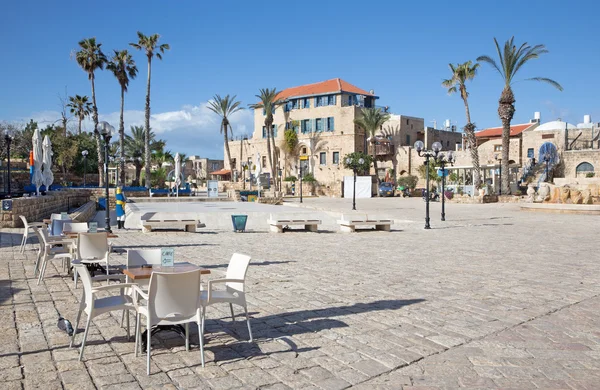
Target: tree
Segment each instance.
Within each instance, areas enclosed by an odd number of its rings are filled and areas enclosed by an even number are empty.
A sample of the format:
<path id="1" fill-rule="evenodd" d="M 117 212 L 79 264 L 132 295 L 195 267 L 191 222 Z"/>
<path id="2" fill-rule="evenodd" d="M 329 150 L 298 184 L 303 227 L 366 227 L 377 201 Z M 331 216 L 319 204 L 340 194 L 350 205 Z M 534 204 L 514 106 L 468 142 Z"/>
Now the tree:
<path id="1" fill-rule="evenodd" d="M 502 51 L 495 37 L 494 40 L 497 51 L 499 63 L 489 56 L 485 55 L 478 57 L 477 61 L 488 63 L 500 74 L 504 82 L 504 87 L 499 100 L 498 113 L 503 125 L 502 138 L 502 160 L 501 164 L 502 178 L 502 191 L 506 194 L 510 193 L 509 160 L 510 125 L 515 111 L 514 103 L 516 102 L 512 89 L 512 85 L 518 72 L 525 64 L 531 60 L 536 59 L 542 54 L 548 53 L 548 50 L 542 44 L 531 47 L 527 43 L 523 43 L 518 49 L 514 43 L 514 36 L 505 42 L 503 50 Z M 561 91 L 563 90 L 562 86 L 557 82 L 549 78 L 537 77 L 526 79 L 527 80 L 539 81 L 549 84 Z"/>
<path id="2" fill-rule="evenodd" d="M 327 141 L 323 140 L 320 132 L 313 131 L 313 132 L 309 134 L 309 140 L 308 138 L 309 143 L 310 155 L 310 164 L 311 172 L 314 176 L 315 158 L 318 152 L 322 151 L 327 144 Z"/>
<path id="3" fill-rule="evenodd" d="M 285 156 L 284 157 L 285 164 L 290 168 L 292 168 L 292 164 L 290 158 L 293 159 L 297 158 L 299 154 L 299 144 L 298 137 L 297 133 L 295 129 L 296 125 L 294 122 L 299 122 L 297 121 L 292 121 L 292 127 L 284 131 L 284 139 L 281 143 L 280 149 L 284 152 Z"/>
<path id="4" fill-rule="evenodd" d="M 430 159 L 429 160 L 429 179 L 431 183 L 435 182 L 438 183 L 441 181 L 441 177 L 437 174 L 436 164 L 436 160 L 432 158 Z M 427 165 L 425 161 L 423 164 L 418 166 L 418 172 L 421 177 L 421 178 L 426 179 L 427 177 Z"/>
<path id="5" fill-rule="evenodd" d="M 78 134 L 80 135 L 82 131 L 82 121 L 88 116 L 92 113 L 92 105 L 87 96 L 74 95 L 69 97 L 69 102 L 66 106 L 70 108 L 70 113 L 74 115 L 78 118 Z"/>
<path id="6" fill-rule="evenodd" d="M 362 152 L 354 152 L 344 156 L 343 160 L 343 164 L 344 168 L 349 169 L 357 168 L 357 172 L 359 175 L 368 174 L 370 169 L 371 164 L 373 160 L 372 156 L 369 155 Z M 361 165 L 359 161 L 362 157 L 363 162 Z"/>
<path id="7" fill-rule="evenodd" d="M 68 104 L 67 103 L 67 91 L 65 86 L 65 94 L 64 98 L 63 96 L 59 94 L 58 96 L 59 100 L 59 105 L 61 109 L 60 113 L 61 115 L 61 120 L 63 131 L 63 136 L 67 137 L 67 128 L 68 120 L 70 119 L 67 115 Z"/>
<path id="8" fill-rule="evenodd" d="M 98 111 L 96 102 L 95 85 L 95 71 L 104 69 L 107 59 L 101 49 L 101 43 L 97 43 L 95 38 L 82 39 L 78 44 L 80 49 L 75 55 L 78 65 L 86 72 L 91 83 L 92 93 L 92 116 L 94 124 L 94 135 L 96 140 L 96 144 L 98 160 L 99 184 L 101 188 L 104 184 L 104 173 L 102 168 L 104 163 L 104 157 L 102 151 L 102 146 L 100 140 L 100 135 L 98 129 Z"/>
<path id="9" fill-rule="evenodd" d="M 355 124 L 363 129 L 369 137 L 372 148 L 373 158 L 372 160 L 378 184 L 380 180 L 377 170 L 376 153 L 376 133 L 381 129 L 383 125 L 390 117 L 390 115 L 378 108 L 361 108 L 362 116 L 353 120 Z"/>
<path id="10" fill-rule="evenodd" d="M 125 162 L 124 145 L 125 141 L 124 118 L 124 95 L 127 91 L 130 80 L 134 79 L 137 75 L 138 70 L 130 53 L 126 50 L 122 50 L 120 51 L 114 50 L 114 54 L 106 66 L 113 74 L 119 83 L 121 90 L 120 123 L 119 121 L 119 138 L 120 160 L 119 164 L 120 174 L 119 180 L 123 185 L 125 181 Z"/>
<path id="11" fill-rule="evenodd" d="M 131 135 L 127 134 L 125 136 L 125 141 L 124 145 L 126 158 L 134 164 L 136 172 L 134 185 L 141 185 L 140 179 L 141 177 L 141 172 L 143 165 L 142 161 L 145 154 L 145 129 L 140 126 L 131 126 Z M 164 146 L 164 141 L 160 140 L 155 140 L 155 135 L 151 130 L 150 135 L 150 146 L 151 150 L 161 150 Z"/>
<path id="12" fill-rule="evenodd" d="M 466 82 L 473 79 L 476 75 L 479 63 L 472 64 L 471 60 L 464 63 L 455 65 L 449 64 L 451 72 L 451 78 L 442 81 L 442 86 L 448 88 L 448 93 L 451 94 L 459 92 L 460 96 L 464 103 L 467 123 L 464 128 L 467 140 L 472 162 L 474 174 L 474 185 L 477 189 L 481 184 L 480 173 L 480 168 L 476 137 L 475 134 L 475 125 L 471 122 L 470 111 L 468 103 L 468 98 L 469 94 L 466 87 Z"/>
<path id="13" fill-rule="evenodd" d="M 138 43 L 130 43 L 130 45 L 138 50 L 143 50 L 146 54 L 148 62 L 147 89 L 146 97 L 145 114 L 145 167 L 146 175 L 145 173 L 146 188 L 150 188 L 150 159 L 151 155 L 150 138 L 150 97 L 151 75 L 151 69 L 152 59 L 155 55 L 160 60 L 162 60 L 162 54 L 171 47 L 167 44 L 158 44 L 160 37 L 159 33 L 147 36 L 138 31 Z"/>
<path id="14" fill-rule="evenodd" d="M 277 150 L 275 144 L 274 135 L 272 131 L 273 119 L 273 114 L 277 106 L 281 105 L 284 102 L 276 97 L 280 93 L 274 88 L 271 89 L 268 88 L 264 89 L 260 89 L 259 94 L 255 96 L 261 101 L 259 103 L 248 105 L 254 109 L 263 109 L 265 116 L 264 125 L 265 123 L 265 130 L 267 137 L 267 152 L 271 171 L 271 175 L 275 188 L 277 188 L 276 171 L 276 167 L 274 164 L 274 158 Z"/>
<path id="15" fill-rule="evenodd" d="M 231 125 L 228 118 L 235 113 L 243 109 L 240 101 L 236 101 L 236 94 L 231 98 L 228 94 L 223 98 L 219 95 L 217 93 L 209 103 L 208 108 L 222 118 L 220 130 L 224 137 L 224 143 L 230 168 L 233 173 L 234 168 L 230 152 L 228 141 L 228 127 L 232 133 Z M 231 180 L 233 180 L 233 174 L 231 176 Z"/>

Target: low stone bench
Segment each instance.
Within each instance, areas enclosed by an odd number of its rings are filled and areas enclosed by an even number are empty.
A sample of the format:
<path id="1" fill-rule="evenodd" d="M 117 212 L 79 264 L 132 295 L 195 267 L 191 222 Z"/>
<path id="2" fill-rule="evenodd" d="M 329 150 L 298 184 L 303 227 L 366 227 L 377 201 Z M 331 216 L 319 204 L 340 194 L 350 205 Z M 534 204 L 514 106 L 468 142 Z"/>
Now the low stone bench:
<path id="1" fill-rule="evenodd" d="M 390 219 L 384 219 L 370 218 L 365 214 L 358 214 L 354 215 L 342 215 L 342 219 L 337 221 L 340 226 L 340 232 L 355 232 L 357 226 L 365 227 L 369 227 L 374 226 L 376 230 L 386 231 L 390 231 L 390 228 L 394 221 Z"/>
<path id="2" fill-rule="evenodd" d="M 196 213 L 180 213 L 158 212 L 153 213 L 145 213 L 141 218 L 142 231 L 146 233 L 150 232 L 154 229 L 182 229 L 188 232 L 196 232 L 197 227 L 198 229 L 206 226 L 198 219 Z"/>
<path id="3" fill-rule="evenodd" d="M 296 216 L 278 216 L 274 217 L 271 213 L 270 217 L 267 221 L 270 227 L 271 232 L 279 233 L 283 233 L 284 226 L 294 226 L 303 225 L 307 231 L 316 232 L 318 231 L 318 225 L 322 223 L 322 221 L 317 219 L 305 218 L 300 217 Z"/>

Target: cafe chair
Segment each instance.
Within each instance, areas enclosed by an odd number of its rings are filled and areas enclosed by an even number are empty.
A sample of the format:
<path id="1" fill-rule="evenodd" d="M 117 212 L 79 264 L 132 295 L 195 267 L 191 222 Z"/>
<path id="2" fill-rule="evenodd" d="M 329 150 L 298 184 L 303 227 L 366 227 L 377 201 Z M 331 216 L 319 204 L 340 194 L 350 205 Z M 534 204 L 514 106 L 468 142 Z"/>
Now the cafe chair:
<path id="1" fill-rule="evenodd" d="M 37 286 L 43 280 L 45 273 L 48 261 L 55 260 L 61 260 L 63 264 L 63 269 L 67 269 L 72 259 L 72 254 L 69 247 L 73 240 L 58 239 L 49 237 L 47 231 L 43 228 L 32 227 L 37 236 L 40 244 L 37 258 L 34 270 L 34 276 L 38 276 Z"/>
<path id="2" fill-rule="evenodd" d="M 45 225 L 41 222 L 28 222 L 25 216 L 21 215 L 19 215 L 19 216 L 22 221 L 24 226 L 23 235 L 20 247 L 20 253 L 23 253 L 29 237 L 30 232 L 36 234 L 32 231 L 34 227 L 41 228 Z"/>
<path id="3" fill-rule="evenodd" d="M 84 350 L 88 334 L 92 319 L 107 312 L 125 310 L 136 310 L 132 296 L 125 293 L 125 290 L 132 287 L 134 285 L 123 283 L 111 284 L 95 287 L 92 284 L 93 281 L 85 264 L 78 262 L 73 263 L 75 273 L 79 274 L 83 285 L 83 295 L 80 301 L 80 305 L 72 337 L 70 343 L 70 348 L 74 344 L 78 329 L 79 322 L 81 318 L 81 313 L 86 312 L 87 320 L 83 337 L 80 348 L 79 361 L 83 359 Z M 115 289 L 120 289 L 120 294 L 103 297 L 98 297 L 98 293 L 114 290 Z M 127 331 L 127 337 L 130 338 L 130 329 L 128 326 Z M 104 279 L 111 279 L 111 276 L 104 276 Z M 94 280 L 98 280 L 97 276 Z"/>
<path id="4" fill-rule="evenodd" d="M 109 275 L 109 258 L 111 250 L 108 240 L 106 232 L 101 232 L 97 233 L 79 233 L 76 241 L 77 255 L 77 259 L 83 264 L 104 265 L 106 268 L 106 274 Z M 77 282 L 78 278 L 77 273 L 75 273 L 75 287 L 77 287 Z"/>
<path id="5" fill-rule="evenodd" d="M 61 236 L 63 233 L 63 229 L 65 224 L 67 223 L 71 223 L 73 221 L 70 219 L 53 219 L 51 220 L 50 229 L 50 236 Z"/>
<path id="6" fill-rule="evenodd" d="M 245 289 L 245 279 L 251 257 L 243 254 L 234 253 L 229 263 L 225 278 L 209 280 L 207 284 L 207 289 L 201 292 L 202 318 L 201 338 L 203 338 L 206 307 L 218 303 L 229 303 L 231 313 L 232 321 L 236 321 L 233 308 L 234 304 L 240 306 L 244 309 L 246 318 L 249 335 L 249 341 L 252 342 L 253 338 L 248 314 Z M 225 284 L 225 290 L 216 290 L 214 286 Z"/>
<path id="7" fill-rule="evenodd" d="M 145 300 L 146 304 L 137 303 L 135 350 L 135 355 L 138 356 L 138 344 L 141 349 L 141 335 L 140 316 L 146 317 L 147 357 L 147 374 L 150 375 L 151 337 L 152 327 L 156 326 L 184 324 L 186 340 L 186 351 L 189 351 L 189 323 L 195 320 L 200 330 L 201 320 L 199 298 L 201 279 L 201 270 L 193 270 L 193 271 L 177 273 L 153 272 L 151 276 L 147 292 L 133 283 L 136 299 L 141 298 Z M 204 367 L 204 350 L 202 337 L 199 337 L 202 367 Z"/>

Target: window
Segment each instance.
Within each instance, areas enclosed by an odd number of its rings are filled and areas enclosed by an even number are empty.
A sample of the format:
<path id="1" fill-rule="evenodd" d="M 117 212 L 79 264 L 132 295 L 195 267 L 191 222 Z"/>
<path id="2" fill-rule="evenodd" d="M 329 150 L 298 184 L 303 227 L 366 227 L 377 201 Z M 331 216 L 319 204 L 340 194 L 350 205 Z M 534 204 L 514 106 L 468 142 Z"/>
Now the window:
<path id="1" fill-rule="evenodd" d="M 211 165 L 211 170 L 214 171 L 218 170 L 219 168 L 219 164 L 215 162 L 212 162 Z"/>
<path id="2" fill-rule="evenodd" d="M 320 157 L 320 165 L 326 165 L 326 152 L 320 152 L 319 159 Z"/>
<path id="3" fill-rule="evenodd" d="M 312 131 L 311 120 L 302 120 L 301 125 L 301 132 L 304 133 L 309 133 Z"/>
<path id="4" fill-rule="evenodd" d="M 406 145 L 410 146 L 411 145 L 410 140 L 411 142 L 410 135 L 408 134 L 406 134 Z"/>
<path id="5" fill-rule="evenodd" d="M 266 128 L 264 125 L 262 128 L 262 138 L 267 138 Z"/>
<path id="6" fill-rule="evenodd" d="M 495 145 L 494 147 L 494 151 L 497 152 L 503 151 L 502 150 L 502 145 Z"/>
<path id="7" fill-rule="evenodd" d="M 315 131 L 318 132 L 322 132 L 323 130 L 323 120 L 322 118 L 319 118 L 315 119 L 316 126 L 315 127 Z"/>
<path id="8" fill-rule="evenodd" d="M 449 147 L 450 143 L 449 139 L 447 142 L 447 147 Z"/>
<path id="9" fill-rule="evenodd" d="M 307 153 L 307 149 L 306 147 L 302 147 L 301 152 L 302 155 L 306 155 Z"/>
<path id="10" fill-rule="evenodd" d="M 534 158 L 534 149 L 532 148 L 528 148 L 527 151 L 527 158 Z"/>
<path id="11" fill-rule="evenodd" d="M 409 119 L 406 119 L 406 123 L 408 126 L 409 122 Z"/>
<path id="12" fill-rule="evenodd" d="M 576 177 L 593 177 L 594 175 L 594 168 L 592 164 L 587 162 L 581 162 L 576 168 Z"/>
<path id="13" fill-rule="evenodd" d="M 336 95 L 329 95 L 327 98 L 327 104 L 330 105 L 336 105 Z"/>
<path id="14" fill-rule="evenodd" d="M 236 158 L 232 158 L 232 167 L 236 167 Z"/>
<path id="15" fill-rule="evenodd" d="M 334 117 L 328 117 L 327 120 L 327 126 L 326 131 L 332 132 L 333 130 L 334 132 Z"/>
<path id="16" fill-rule="evenodd" d="M 291 108 L 293 109 L 297 109 L 298 107 L 298 99 L 295 99 L 291 101 L 292 105 L 291 103 Z"/>
<path id="17" fill-rule="evenodd" d="M 303 101 L 303 108 L 310 108 L 310 99 L 308 98 L 304 98 Z"/>
<path id="18" fill-rule="evenodd" d="M 272 125 L 272 137 L 276 138 L 277 136 L 277 125 Z"/>
<path id="19" fill-rule="evenodd" d="M 262 168 L 266 168 L 267 166 L 267 158 L 266 156 L 262 156 Z"/>
<path id="20" fill-rule="evenodd" d="M 339 152 L 333 152 L 333 164 L 335 165 L 339 165 Z"/>

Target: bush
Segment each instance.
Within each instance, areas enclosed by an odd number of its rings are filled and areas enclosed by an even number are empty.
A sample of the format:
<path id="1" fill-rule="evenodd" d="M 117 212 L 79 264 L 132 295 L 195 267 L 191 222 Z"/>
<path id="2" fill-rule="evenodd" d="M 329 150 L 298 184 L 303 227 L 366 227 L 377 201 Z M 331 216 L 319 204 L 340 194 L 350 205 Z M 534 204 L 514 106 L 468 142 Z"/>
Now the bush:
<path id="1" fill-rule="evenodd" d="M 303 182 L 312 183 L 316 182 L 316 179 L 315 179 L 313 174 L 311 173 L 306 173 L 302 178 Z"/>
<path id="2" fill-rule="evenodd" d="M 587 178 L 591 178 L 595 177 L 595 172 L 589 172 L 587 173 L 586 173 L 585 177 Z"/>
<path id="3" fill-rule="evenodd" d="M 409 175 L 407 176 L 400 176 L 397 181 L 398 186 L 403 186 L 408 188 L 412 190 L 413 189 L 415 188 L 418 182 L 418 176 Z"/>
<path id="4" fill-rule="evenodd" d="M 283 180 L 286 182 L 296 182 L 298 180 L 296 176 L 288 176 Z"/>

